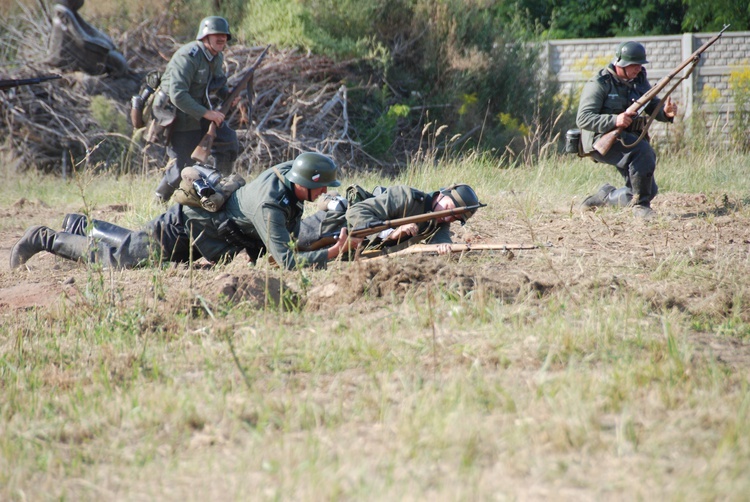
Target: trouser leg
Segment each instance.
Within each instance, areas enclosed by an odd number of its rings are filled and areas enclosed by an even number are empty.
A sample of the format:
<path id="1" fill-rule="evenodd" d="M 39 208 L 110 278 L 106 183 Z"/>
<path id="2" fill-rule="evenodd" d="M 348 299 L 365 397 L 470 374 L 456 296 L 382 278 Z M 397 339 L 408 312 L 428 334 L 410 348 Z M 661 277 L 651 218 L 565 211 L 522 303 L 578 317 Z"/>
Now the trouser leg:
<path id="1" fill-rule="evenodd" d="M 161 200 L 165 202 L 169 200 L 174 192 L 179 186 L 181 179 L 181 172 L 184 167 L 192 163 L 192 152 L 203 136 L 200 130 L 193 131 L 179 131 L 173 132 L 167 151 L 170 161 L 165 169 L 165 173 L 156 189 L 156 194 Z"/>
<path id="2" fill-rule="evenodd" d="M 225 121 L 217 130 L 217 134 L 211 150 L 212 155 L 215 161 L 215 168 L 225 177 L 233 173 L 234 163 L 238 156 L 239 146 L 236 131 L 230 128 Z"/>

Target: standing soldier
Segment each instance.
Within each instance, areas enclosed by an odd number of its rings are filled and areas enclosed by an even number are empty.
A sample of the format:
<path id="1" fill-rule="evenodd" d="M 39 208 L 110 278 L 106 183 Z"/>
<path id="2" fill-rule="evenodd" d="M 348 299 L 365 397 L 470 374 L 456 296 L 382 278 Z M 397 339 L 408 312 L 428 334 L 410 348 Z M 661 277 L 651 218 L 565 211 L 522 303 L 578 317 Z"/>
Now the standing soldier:
<path id="1" fill-rule="evenodd" d="M 651 88 L 643 65 L 647 63 L 645 46 L 637 42 L 631 41 L 620 44 L 612 62 L 584 85 L 577 115 L 577 125 L 582 131 L 583 151 L 597 161 L 615 166 L 624 179 L 625 186 L 618 189 L 609 184 L 603 185 L 596 194 L 590 196 L 583 201 L 582 208 L 593 208 L 607 205 L 616 206 L 633 206 L 634 213 L 639 217 L 648 218 L 654 214 L 649 204 L 658 191 L 654 176 L 656 157 L 647 136 L 636 143 L 645 126 L 645 117 L 636 117 L 626 112 L 627 108 Z M 602 155 L 594 150 L 593 145 L 602 134 L 611 131 L 617 127 L 625 128 L 621 135 L 621 141 L 616 142 L 606 154 Z M 677 105 L 668 97 L 655 119 L 664 122 L 672 122 L 677 112 Z M 653 98 L 646 107 L 645 112 L 650 114 L 661 104 L 659 98 Z"/>
<path id="2" fill-rule="evenodd" d="M 171 120 L 171 135 L 168 146 L 169 163 L 163 178 L 156 189 L 156 197 L 163 202 L 167 202 L 179 185 L 181 170 L 191 162 L 191 154 L 206 132 L 211 121 L 217 125 L 217 135 L 211 152 L 215 160 L 215 167 L 224 176 L 230 175 L 239 150 L 236 132 L 226 124 L 224 114 L 213 108 L 209 96 L 213 93 L 221 100 L 229 94 L 223 67 L 223 51 L 231 37 L 228 20 L 217 16 L 209 16 L 201 21 L 196 39 L 177 50 L 169 62 L 161 79 L 160 87 L 154 98 L 154 114 L 164 126 Z"/>

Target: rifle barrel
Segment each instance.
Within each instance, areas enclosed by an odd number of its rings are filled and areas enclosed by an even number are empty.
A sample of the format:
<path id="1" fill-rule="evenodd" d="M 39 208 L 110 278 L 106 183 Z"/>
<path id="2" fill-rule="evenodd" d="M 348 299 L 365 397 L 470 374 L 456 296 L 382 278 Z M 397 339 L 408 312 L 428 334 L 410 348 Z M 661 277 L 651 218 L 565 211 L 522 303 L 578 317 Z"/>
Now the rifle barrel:
<path id="1" fill-rule="evenodd" d="M 58 75 L 49 75 L 47 76 L 42 76 L 33 78 L 23 79 L 12 79 L 0 80 L 0 90 L 5 90 L 16 87 L 27 85 L 31 85 L 36 84 L 50 80 L 59 79 L 62 77 Z"/>

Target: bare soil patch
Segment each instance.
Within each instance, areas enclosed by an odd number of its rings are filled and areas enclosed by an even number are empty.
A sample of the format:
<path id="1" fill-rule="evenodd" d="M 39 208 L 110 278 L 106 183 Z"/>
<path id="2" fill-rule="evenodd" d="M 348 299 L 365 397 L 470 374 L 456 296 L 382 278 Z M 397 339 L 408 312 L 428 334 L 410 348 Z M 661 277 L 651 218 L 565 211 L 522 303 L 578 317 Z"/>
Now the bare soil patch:
<path id="1" fill-rule="evenodd" d="M 458 229 L 456 239 L 474 242 L 548 244 L 537 249 L 508 252 L 475 252 L 447 257 L 414 255 L 332 264 L 327 272 L 307 272 L 309 283 L 304 292 L 297 280 L 250 265 L 244 253 L 229 264 L 214 267 L 199 263 L 191 278 L 185 265 L 173 265 L 161 304 L 165 315 L 170 315 L 185 295 L 199 295 L 212 302 L 245 303 L 259 309 L 281 305 L 320 313 L 342 309 L 368 311 L 401 302 L 410 294 L 426 304 L 429 291 L 461 297 L 498 298 L 507 303 L 540 299 L 551 291 L 563 291 L 574 301 L 584 302 L 593 295 L 601 298 L 628 293 L 646 298 L 656 310 L 676 309 L 695 318 L 697 323 L 733 318 L 750 322 L 750 287 L 722 283 L 722 270 L 748 267 L 750 248 L 750 217 L 740 203 L 721 196 L 715 200 L 704 195 L 668 193 L 657 198 L 653 207 L 660 215 L 649 223 L 636 219 L 626 210 L 604 210 L 581 213 L 571 207 L 550 208 L 529 222 L 509 205 L 503 213 L 480 213 L 466 229 Z M 10 249 L 29 224 L 44 223 L 54 226 L 71 208 L 49 208 L 44 202 L 20 199 L 0 216 L 0 315 L 7 316 L 24 309 L 48 307 L 58 301 L 77 302 L 78 286 L 87 280 L 87 267 L 42 253 L 34 257 L 22 271 L 8 270 Z M 750 348 L 748 341 L 711 336 L 698 330 L 695 336 L 696 348 L 735 367 L 750 367 Z M 146 270 L 118 271 L 116 277 L 122 298 L 136 299 L 154 293 Z M 95 217 L 115 222 L 128 207 L 115 205 L 98 209 Z M 681 264 L 679 272 L 669 273 L 672 264 Z"/>

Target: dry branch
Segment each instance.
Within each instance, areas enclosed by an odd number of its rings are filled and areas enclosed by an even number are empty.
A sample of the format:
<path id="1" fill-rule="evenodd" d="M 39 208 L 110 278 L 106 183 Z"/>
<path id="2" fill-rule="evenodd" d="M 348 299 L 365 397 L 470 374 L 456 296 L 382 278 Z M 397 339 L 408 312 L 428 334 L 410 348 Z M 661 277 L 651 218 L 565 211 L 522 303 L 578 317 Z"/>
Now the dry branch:
<path id="1" fill-rule="evenodd" d="M 27 10 L 19 19 L 13 19 L 13 26 L 6 26 L 5 44 L 16 47 L 16 61 L 24 61 L 23 67 L 8 67 L 6 78 L 19 78 L 48 73 L 63 74 L 63 79 L 50 83 L 22 88 L 0 94 L 1 129 L 7 139 L 6 146 L 12 148 L 26 167 L 35 166 L 48 171 L 58 171 L 71 153 L 77 164 L 91 164 L 123 170 L 152 169 L 164 165 L 164 148 L 146 147 L 140 139 L 141 134 L 126 125 L 126 130 L 113 130 L 111 124 L 99 124 L 92 115 L 91 104 L 93 96 L 104 95 L 118 116 L 128 117 L 130 96 L 137 93 L 144 75 L 151 70 L 163 70 L 172 54 L 180 45 L 169 33 L 170 20 L 168 16 L 146 21 L 112 38 L 132 69 L 132 78 L 93 77 L 80 73 L 64 73 L 46 64 L 46 36 L 50 31 L 50 21 L 44 14 Z M 348 63 L 337 63 L 325 57 L 272 48 L 255 76 L 252 117 L 248 116 L 247 103 L 241 103 L 238 110 L 228 118 L 240 141 L 240 156 L 236 165 L 239 172 L 256 171 L 285 160 L 301 151 L 316 151 L 333 156 L 345 169 L 381 164 L 366 153 L 356 137 L 347 106 L 347 82 L 358 82 Z M 262 47 L 229 46 L 225 54 L 229 83 L 256 59 Z M 118 134 L 132 135 L 136 148 L 128 141 L 122 141 Z M 124 149 L 132 155 L 129 159 L 122 153 Z"/>

